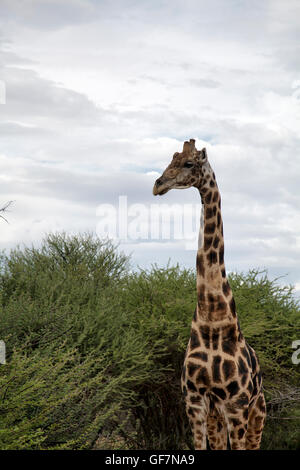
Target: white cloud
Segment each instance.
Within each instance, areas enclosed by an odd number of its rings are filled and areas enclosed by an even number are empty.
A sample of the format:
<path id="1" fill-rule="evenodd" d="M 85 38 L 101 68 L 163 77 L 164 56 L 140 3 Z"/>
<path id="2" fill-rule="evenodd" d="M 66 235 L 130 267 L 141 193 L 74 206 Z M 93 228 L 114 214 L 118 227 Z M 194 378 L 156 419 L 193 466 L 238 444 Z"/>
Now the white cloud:
<path id="1" fill-rule="evenodd" d="M 0 69 L 0 78 L 6 83 L 7 105 L 0 105 L 1 154 L 0 159 L 1 200 L 16 200 L 10 215 L 10 224 L 2 227 L 1 246 L 10 246 L 21 241 L 39 240 L 44 232 L 51 229 L 95 229 L 97 222 L 95 212 L 101 202 L 117 204 L 119 194 L 126 194 L 130 203 L 153 204 L 152 188 L 154 181 L 169 162 L 174 152 L 180 150 L 185 139 L 195 137 L 199 148 L 206 146 L 222 195 L 228 269 L 262 265 L 270 266 L 274 273 L 290 272 L 290 279 L 298 282 L 296 261 L 299 257 L 299 210 L 300 144 L 299 129 L 300 107 L 298 52 L 300 15 L 298 1 L 244 2 L 240 4 L 215 0 L 209 3 L 196 1 L 153 2 L 72 0 L 68 2 L 26 0 L 22 9 L 18 0 L 3 0 L 0 7 L 2 20 L 2 46 L 0 54 L 5 67 Z M 194 254 L 184 250 L 184 244 L 175 241 L 169 244 L 142 242 L 126 247 L 134 250 L 138 263 L 173 258 L 194 267 Z M 171 191 L 160 203 L 199 203 L 196 191 Z"/>

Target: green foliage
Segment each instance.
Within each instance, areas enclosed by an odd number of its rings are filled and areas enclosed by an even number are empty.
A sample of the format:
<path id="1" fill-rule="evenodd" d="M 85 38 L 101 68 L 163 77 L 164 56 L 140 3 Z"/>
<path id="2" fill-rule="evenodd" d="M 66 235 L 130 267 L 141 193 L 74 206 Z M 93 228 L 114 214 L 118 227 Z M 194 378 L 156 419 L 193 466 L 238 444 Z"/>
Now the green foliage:
<path id="1" fill-rule="evenodd" d="M 111 242 L 99 240 L 91 235 L 69 236 L 63 233 L 46 237 L 41 246 L 14 250 L 7 256 L 2 253 L 0 280 L 0 338 L 6 342 L 7 364 L 0 366 L 0 449 L 88 449 L 92 448 L 131 449 L 179 449 L 192 447 L 191 437 L 180 392 L 180 374 L 196 302 L 195 273 L 177 266 L 161 269 L 156 266 L 147 271 L 130 272 L 128 259 L 117 251 Z M 278 286 L 277 281 L 270 281 L 265 272 L 251 271 L 249 273 L 232 275 L 230 280 L 235 296 L 242 330 L 248 341 L 258 352 L 263 372 L 269 415 L 263 438 L 263 447 L 267 449 L 299 448 L 299 367 L 291 363 L 292 342 L 299 334 L 299 307 L 294 299 L 292 289 Z"/>
<path id="2" fill-rule="evenodd" d="M 233 290 L 241 328 L 249 344 L 253 346 L 259 358 L 263 376 L 265 397 L 267 401 L 267 423 L 263 432 L 262 449 L 300 449 L 300 365 L 292 364 L 292 342 L 300 338 L 300 312 L 299 303 L 294 299 L 292 286 L 279 286 L 276 280 L 269 280 L 266 271 L 251 270 L 247 273 L 230 274 L 229 278 L 230 284 Z"/>
<path id="3" fill-rule="evenodd" d="M 265 271 L 250 270 L 247 274 L 240 273 L 229 276 L 229 281 L 234 293 L 241 327 L 248 341 L 255 349 L 260 358 L 261 366 L 266 377 L 266 389 L 269 384 L 268 379 L 272 380 L 269 385 L 281 387 L 284 376 L 290 381 L 299 384 L 299 368 L 297 373 L 291 361 L 292 345 L 293 340 L 299 339 L 300 330 L 299 305 L 295 300 L 290 286 L 279 286 L 275 280 L 269 280 Z"/>

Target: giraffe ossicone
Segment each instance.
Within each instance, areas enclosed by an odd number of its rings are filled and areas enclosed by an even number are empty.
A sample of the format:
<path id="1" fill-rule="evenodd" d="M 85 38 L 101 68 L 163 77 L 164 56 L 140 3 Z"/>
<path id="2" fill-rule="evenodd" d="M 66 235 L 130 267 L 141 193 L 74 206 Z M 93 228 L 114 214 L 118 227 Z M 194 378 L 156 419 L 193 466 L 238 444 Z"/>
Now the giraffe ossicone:
<path id="1" fill-rule="evenodd" d="M 206 450 L 208 438 L 210 449 L 221 450 L 227 449 L 228 436 L 231 449 L 241 450 L 248 449 L 259 449 L 266 415 L 266 409 L 259 364 L 255 351 L 246 341 L 241 331 L 237 316 L 234 298 L 226 274 L 224 259 L 224 246 L 223 225 L 221 211 L 221 198 L 214 173 L 208 161 L 206 149 L 197 150 L 194 138 L 184 142 L 182 153 L 176 152 L 161 177 L 156 180 L 153 189 L 153 195 L 163 195 L 172 189 L 183 189 L 194 187 L 198 189 L 202 203 L 202 209 L 196 265 L 197 271 L 197 304 L 192 321 L 191 332 L 184 361 L 181 380 L 182 390 L 185 399 L 187 415 L 189 419 L 193 434 L 195 449 Z"/>

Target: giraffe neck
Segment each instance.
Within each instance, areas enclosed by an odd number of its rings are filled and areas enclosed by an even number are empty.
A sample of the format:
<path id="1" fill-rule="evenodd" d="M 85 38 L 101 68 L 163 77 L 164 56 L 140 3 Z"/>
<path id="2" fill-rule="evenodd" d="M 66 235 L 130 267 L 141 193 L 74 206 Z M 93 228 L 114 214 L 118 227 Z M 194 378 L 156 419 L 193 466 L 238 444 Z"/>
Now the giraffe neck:
<path id="1" fill-rule="evenodd" d="M 221 211 L 221 198 L 215 178 L 214 172 L 210 169 L 205 176 L 205 184 L 198 188 L 202 202 L 202 208 L 196 265 L 197 267 L 197 318 L 206 322 L 220 322 L 224 321 L 236 322 L 236 316 L 235 305 L 230 286 L 227 279 L 224 261 L 224 248 L 223 225 Z"/>

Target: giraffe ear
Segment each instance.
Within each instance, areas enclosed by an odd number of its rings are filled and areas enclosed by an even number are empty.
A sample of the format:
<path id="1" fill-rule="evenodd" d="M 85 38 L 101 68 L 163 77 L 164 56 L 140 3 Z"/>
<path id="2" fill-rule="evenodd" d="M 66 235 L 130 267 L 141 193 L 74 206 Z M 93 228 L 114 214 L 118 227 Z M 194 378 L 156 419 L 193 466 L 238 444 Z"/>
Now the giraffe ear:
<path id="1" fill-rule="evenodd" d="M 203 149 L 196 152 L 196 155 L 197 159 L 201 165 L 207 161 L 207 157 L 206 148 L 203 148 Z"/>
<path id="2" fill-rule="evenodd" d="M 207 157 L 206 150 L 204 147 L 204 149 L 197 151 L 196 154 L 197 159 L 201 165 L 207 161 Z"/>
<path id="3" fill-rule="evenodd" d="M 200 157 L 202 161 L 203 162 L 207 161 L 207 153 L 206 148 L 203 148 L 201 151 L 201 157 Z"/>

